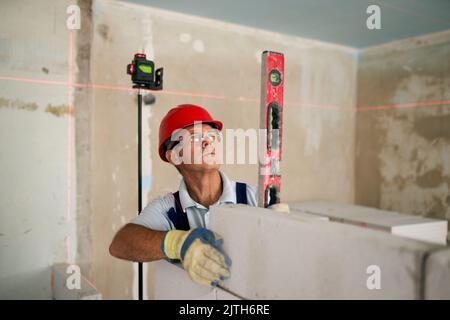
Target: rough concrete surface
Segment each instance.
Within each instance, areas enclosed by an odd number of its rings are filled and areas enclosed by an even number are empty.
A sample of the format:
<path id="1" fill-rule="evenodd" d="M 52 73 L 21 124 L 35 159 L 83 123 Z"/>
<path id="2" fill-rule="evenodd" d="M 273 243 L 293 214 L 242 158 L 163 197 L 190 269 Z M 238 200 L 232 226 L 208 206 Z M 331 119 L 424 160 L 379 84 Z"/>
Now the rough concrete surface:
<path id="1" fill-rule="evenodd" d="M 449 106 L 450 94 L 450 31 L 439 34 L 410 39 L 387 45 L 366 49 L 361 52 L 358 70 L 358 109 L 356 125 L 355 203 L 384 209 L 445 219 L 450 219 L 450 110 Z M 372 106 L 381 106 L 377 109 L 364 109 Z M 428 102 L 423 105 L 414 105 L 421 102 Z"/>

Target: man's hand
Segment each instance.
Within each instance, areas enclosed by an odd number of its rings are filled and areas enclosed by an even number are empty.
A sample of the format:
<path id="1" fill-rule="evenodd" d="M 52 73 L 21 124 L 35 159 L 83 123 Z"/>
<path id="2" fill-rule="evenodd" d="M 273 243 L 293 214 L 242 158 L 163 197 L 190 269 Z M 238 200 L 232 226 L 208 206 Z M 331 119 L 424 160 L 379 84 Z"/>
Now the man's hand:
<path id="1" fill-rule="evenodd" d="M 199 228 L 187 231 L 177 230 L 172 230 L 167 233 L 164 239 L 162 247 L 165 256 L 171 259 L 178 259 L 182 261 L 183 268 L 187 271 L 192 280 L 200 284 L 208 286 L 219 284 L 221 280 L 227 279 L 230 275 L 229 269 L 231 265 L 231 261 L 219 248 L 221 244 L 221 239 L 218 239 L 212 231 L 204 228 Z"/>

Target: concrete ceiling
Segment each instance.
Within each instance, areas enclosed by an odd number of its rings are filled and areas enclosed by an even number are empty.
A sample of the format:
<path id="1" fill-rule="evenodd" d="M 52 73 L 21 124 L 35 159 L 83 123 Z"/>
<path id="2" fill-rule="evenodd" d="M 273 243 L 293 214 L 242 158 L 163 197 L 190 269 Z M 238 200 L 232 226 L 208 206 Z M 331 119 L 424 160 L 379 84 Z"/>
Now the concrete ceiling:
<path id="1" fill-rule="evenodd" d="M 301 37 L 320 40 L 358 48 L 362 48 L 396 40 L 450 29 L 450 0 L 377 0 L 373 1 L 361 0 L 198 0 L 125 0 L 132 2 L 187 14 L 199 16 Z M 366 26 L 366 20 L 368 16 L 365 9 L 371 4 L 378 4 L 381 8 L 381 30 L 368 30 Z"/>

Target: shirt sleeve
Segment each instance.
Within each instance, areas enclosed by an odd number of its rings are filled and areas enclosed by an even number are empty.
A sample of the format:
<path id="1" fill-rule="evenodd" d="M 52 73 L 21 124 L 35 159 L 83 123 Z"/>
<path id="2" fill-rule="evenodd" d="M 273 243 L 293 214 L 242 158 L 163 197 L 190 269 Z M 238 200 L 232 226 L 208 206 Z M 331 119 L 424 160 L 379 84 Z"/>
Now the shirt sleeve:
<path id="1" fill-rule="evenodd" d="M 149 203 L 142 211 L 141 214 L 134 218 L 130 223 L 140 225 L 153 230 L 162 231 L 168 231 L 174 229 L 174 227 L 172 223 L 168 217 L 167 213 L 174 205 L 174 200 L 172 195 L 167 195 L 165 196 L 156 198 Z"/>
<path id="2" fill-rule="evenodd" d="M 253 185 L 247 184 L 247 199 L 248 205 L 253 206 L 258 206 L 258 187 L 257 185 Z"/>

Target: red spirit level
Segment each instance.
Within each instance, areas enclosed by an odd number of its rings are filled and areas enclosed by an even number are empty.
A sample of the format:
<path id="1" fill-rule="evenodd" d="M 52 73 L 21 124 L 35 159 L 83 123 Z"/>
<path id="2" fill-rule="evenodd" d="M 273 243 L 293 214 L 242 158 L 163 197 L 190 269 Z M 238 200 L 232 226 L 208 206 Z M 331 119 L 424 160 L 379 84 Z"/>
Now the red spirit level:
<path id="1" fill-rule="evenodd" d="M 280 165 L 282 150 L 282 127 L 284 79 L 284 55 L 280 53 L 265 50 L 262 54 L 261 95 L 260 129 L 264 130 L 264 142 L 260 144 L 263 148 L 259 166 L 259 207 L 267 207 L 273 204 L 280 203 L 280 196 L 281 182 Z"/>

